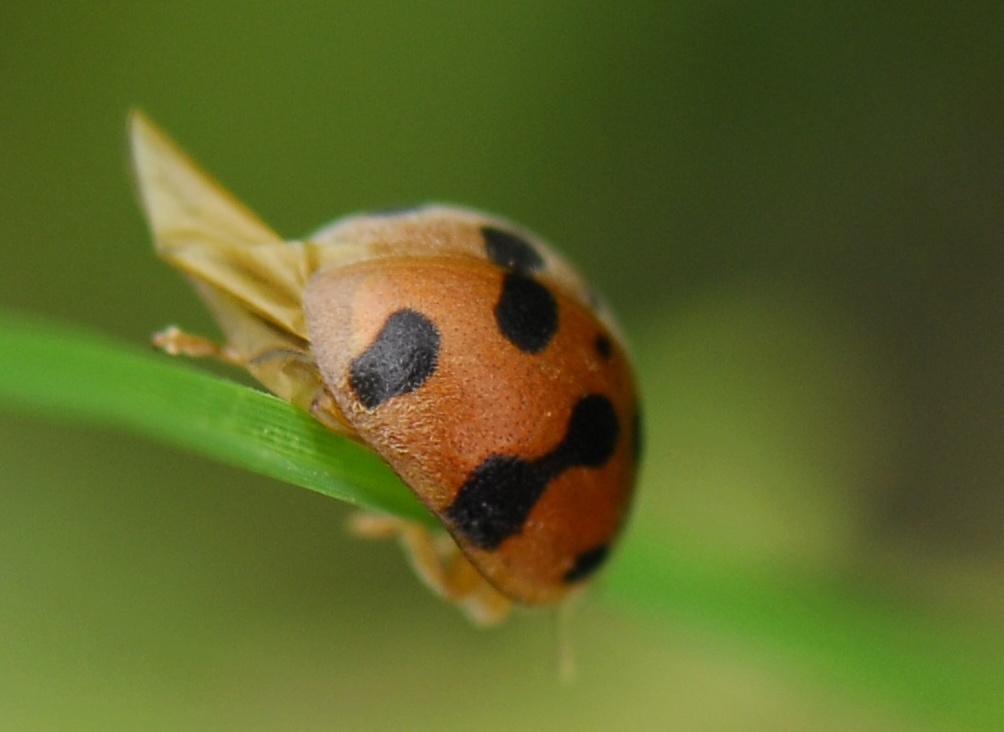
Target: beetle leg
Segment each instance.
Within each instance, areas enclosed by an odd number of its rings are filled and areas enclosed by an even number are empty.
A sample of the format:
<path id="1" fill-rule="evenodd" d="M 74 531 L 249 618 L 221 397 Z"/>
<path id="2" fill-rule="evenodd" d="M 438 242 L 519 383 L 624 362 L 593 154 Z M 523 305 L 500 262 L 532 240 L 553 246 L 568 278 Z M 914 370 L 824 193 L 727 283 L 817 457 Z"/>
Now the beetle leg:
<path id="1" fill-rule="evenodd" d="M 484 626 L 496 625 L 506 618 L 512 602 L 496 589 L 479 573 L 449 536 L 433 533 L 422 525 L 391 516 L 362 512 L 352 516 L 350 527 L 354 534 L 369 538 L 397 538 L 421 580 L 431 589 L 445 599 L 458 605 L 476 624 Z"/>
<path id="2" fill-rule="evenodd" d="M 202 357 L 212 357 L 239 366 L 246 366 L 246 360 L 239 355 L 235 350 L 227 346 L 223 346 L 209 339 L 182 331 L 176 326 L 172 325 L 154 334 L 152 340 L 154 346 L 171 356 Z"/>

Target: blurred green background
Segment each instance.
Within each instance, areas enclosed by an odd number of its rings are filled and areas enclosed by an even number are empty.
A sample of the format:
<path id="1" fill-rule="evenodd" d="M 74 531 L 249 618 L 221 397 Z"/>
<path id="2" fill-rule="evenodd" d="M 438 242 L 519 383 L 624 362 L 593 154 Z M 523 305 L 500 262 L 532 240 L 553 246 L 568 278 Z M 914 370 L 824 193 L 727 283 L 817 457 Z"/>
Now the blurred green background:
<path id="1" fill-rule="evenodd" d="M 647 459 L 631 530 L 607 574 L 573 617 L 578 682 L 562 687 L 554 671 L 555 628 L 550 613 L 525 613 L 490 633 L 476 629 L 418 585 L 394 547 L 346 538 L 344 505 L 125 434 L 0 413 L 0 721 L 4 729 L 422 730 L 426 729 L 939 730 L 1002 717 L 940 708 L 936 693 L 868 688 L 862 677 L 772 632 L 735 629 L 682 602 L 639 557 L 687 561 L 723 575 L 803 578 L 888 601 L 891 614 L 933 619 L 993 653 L 1004 646 L 1004 338 L 1004 38 L 1004 7 L 997 3 L 808 4 L 799 2 L 330 2 L 326 3 L 0 4 L 0 306 L 78 324 L 138 345 L 168 322 L 213 334 L 210 319 L 180 276 L 154 258 L 128 175 L 124 128 L 127 109 L 139 105 L 276 230 L 296 237 L 345 212 L 433 199 L 458 202 L 505 214 L 556 242 L 614 303 L 636 352 L 646 403 Z M 665 602 L 622 590 L 642 583 Z"/>

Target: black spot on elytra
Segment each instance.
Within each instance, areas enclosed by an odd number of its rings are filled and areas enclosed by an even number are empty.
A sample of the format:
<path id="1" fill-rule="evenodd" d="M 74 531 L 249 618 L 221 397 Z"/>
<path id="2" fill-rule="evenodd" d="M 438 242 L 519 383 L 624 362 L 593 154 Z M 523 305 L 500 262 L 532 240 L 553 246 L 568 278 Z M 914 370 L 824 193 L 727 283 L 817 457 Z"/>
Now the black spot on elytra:
<path id="1" fill-rule="evenodd" d="M 507 273 L 503 281 L 502 292 L 494 310 L 497 325 L 504 337 L 525 353 L 537 353 L 546 347 L 558 329 L 558 306 L 553 294 L 543 285 L 532 279 L 521 274 Z"/>
<path id="2" fill-rule="evenodd" d="M 619 422 L 610 399 L 597 393 L 581 398 L 572 412 L 565 438 L 554 451 L 541 460 L 546 463 L 552 463 L 558 468 L 558 472 L 574 465 L 590 467 L 601 467 L 610 459 L 616 446 L 620 431 Z"/>
<path id="3" fill-rule="evenodd" d="M 533 246 L 524 239 L 510 232 L 490 226 L 486 226 L 481 229 L 485 241 L 486 253 L 492 262 L 510 271 L 525 274 L 542 269 L 545 263 L 543 259 Z"/>
<path id="4" fill-rule="evenodd" d="M 612 354 L 612 343 L 610 339 L 607 335 L 601 333 L 596 336 L 594 344 L 596 351 L 604 360 L 608 360 Z"/>
<path id="5" fill-rule="evenodd" d="M 605 560 L 610 548 L 606 545 L 600 545 L 583 552 L 576 557 L 572 567 L 566 573 L 563 578 L 566 583 L 571 583 L 581 581 L 596 571 Z"/>
<path id="6" fill-rule="evenodd" d="M 527 461 L 515 456 L 495 455 L 488 458 L 472 471 L 445 514 L 454 527 L 479 548 L 495 549 L 506 539 L 520 533 L 530 513 L 550 482 L 568 469 L 578 466 L 599 468 L 612 457 L 620 433 L 619 422 L 609 399 L 603 395 L 591 394 L 580 399 L 573 410 L 565 436 L 555 449 L 534 461 Z"/>
<path id="7" fill-rule="evenodd" d="M 387 320 L 371 345 L 359 356 L 351 362 L 349 380 L 352 389 L 361 403 L 368 409 L 373 409 L 392 397 L 413 391 L 422 385 L 436 370 L 440 341 L 439 331 L 429 319 L 417 311 L 406 309 L 393 313 Z"/>
<path id="8" fill-rule="evenodd" d="M 496 548 L 503 540 L 519 531 L 530 511 L 546 488 L 549 477 L 533 463 L 511 456 L 492 456 L 481 463 L 470 475 L 459 493 L 447 511 L 449 517 L 475 545 L 484 548 Z"/>

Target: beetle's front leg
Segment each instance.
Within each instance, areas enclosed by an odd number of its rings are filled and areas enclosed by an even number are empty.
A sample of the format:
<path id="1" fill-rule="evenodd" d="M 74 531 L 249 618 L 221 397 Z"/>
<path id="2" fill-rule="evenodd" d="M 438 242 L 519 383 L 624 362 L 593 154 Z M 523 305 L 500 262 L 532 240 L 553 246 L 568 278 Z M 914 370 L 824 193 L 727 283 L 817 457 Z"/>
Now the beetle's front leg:
<path id="1" fill-rule="evenodd" d="M 219 344 L 207 338 L 188 333 L 172 325 L 152 335 L 152 342 L 155 347 L 167 354 L 173 356 L 200 357 L 210 357 L 239 366 L 246 367 L 247 361 L 231 347 Z"/>

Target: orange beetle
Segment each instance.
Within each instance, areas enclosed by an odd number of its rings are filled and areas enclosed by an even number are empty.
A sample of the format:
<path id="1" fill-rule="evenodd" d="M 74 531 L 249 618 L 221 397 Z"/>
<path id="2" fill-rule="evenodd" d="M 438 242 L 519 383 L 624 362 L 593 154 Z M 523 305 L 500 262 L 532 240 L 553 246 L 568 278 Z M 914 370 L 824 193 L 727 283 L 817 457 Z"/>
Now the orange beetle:
<path id="1" fill-rule="evenodd" d="M 355 519 L 355 530 L 370 536 L 399 536 L 425 582 L 484 624 L 501 621 L 513 601 L 534 606 L 558 602 L 585 583 L 603 563 L 624 522 L 632 496 L 639 454 L 639 412 L 632 370 L 612 317 L 563 258 L 532 234 L 504 220 L 469 210 L 438 205 L 353 216 L 335 223 L 302 240 L 284 241 L 199 169 L 139 112 L 130 122 L 133 155 L 141 195 L 160 256 L 189 276 L 226 334 L 224 346 L 170 327 L 154 339 L 168 354 L 215 355 L 242 366 L 272 392 L 309 411 L 330 428 L 375 450 L 396 472 L 450 533 L 452 542 L 402 519 L 365 513 Z"/>

